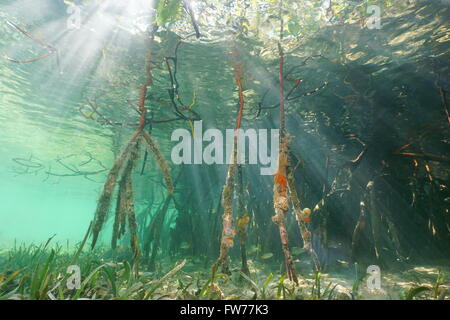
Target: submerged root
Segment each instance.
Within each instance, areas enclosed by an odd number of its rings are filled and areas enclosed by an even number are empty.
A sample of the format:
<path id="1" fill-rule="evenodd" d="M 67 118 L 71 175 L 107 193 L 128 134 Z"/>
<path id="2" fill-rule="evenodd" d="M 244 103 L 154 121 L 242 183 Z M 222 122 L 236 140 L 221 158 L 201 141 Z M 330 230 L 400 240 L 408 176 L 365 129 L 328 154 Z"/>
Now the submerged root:
<path id="1" fill-rule="evenodd" d="M 246 231 L 250 218 L 248 214 L 247 208 L 245 204 L 243 183 L 242 166 L 238 164 L 237 171 L 237 186 L 238 206 L 239 214 L 237 222 L 236 227 L 240 242 L 241 260 L 242 265 L 241 269 L 243 273 L 249 275 L 250 273 L 247 260 L 247 256 L 246 245 L 247 235 Z"/>
<path id="2" fill-rule="evenodd" d="M 234 143 L 234 147 L 231 162 L 229 166 L 226 180 L 224 188 L 222 194 L 222 204 L 224 211 L 222 218 L 223 227 L 220 248 L 220 254 L 218 259 L 216 263 L 215 269 L 221 266 L 224 273 L 229 273 L 228 262 L 228 252 L 230 248 L 234 246 L 234 237 L 236 233 L 233 227 L 233 199 L 235 180 L 237 166 L 236 162 L 237 156 L 237 138 L 235 135 Z"/>
<path id="3" fill-rule="evenodd" d="M 128 218 L 128 222 L 131 238 L 131 246 L 135 255 L 137 254 L 137 244 L 136 229 L 137 229 L 134 210 L 134 203 L 132 183 L 131 176 L 134 165 L 138 156 L 139 146 L 139 137 L 130 151 L 129 156 L 122 172 L 119 187 L 113 230 L 112 241 L 111 245 L 114 250 L 117 244 L 117 240 L 125 233 L 126 222 L 126 218 Z"/>
<path id="4" fill-rule="evenodd" d="M 154 219 L 149 226 L 147 233 L 148 238 L 145 244 L 144 251 L 146 257 L 150 256 L 148 260 L 148 265 L 150 270 L 154 270 L 155 266 L 156 256 L 159 248 L 161 231 L 170 203 L 173 197 L 172 193 L 171 195 L 168 195 L 164 203 L 163 207 L 159 210 Z M 152 245 L 151 252 L 151 256 L 150 254 L 150 245 Z"/>
<path id="5" fill-rule="evenodd" d="M 285 224 L 285 219 L 284 214 L 286 214 L 289 208 L 289 205 L 286 193 L 286 168 L 288 167 L 287 146 L 287 137 L 282 136 L 280 143 L 280 147 L 278 169 L 274 179 L 274 198 L 273 196 L 275 214 L 272 218 L 272 220 L 278 227 L 283 251 L 285 258 L 286 271 L 289 278 L 291 280 L 298 284 L 297 276 L 290 251 L 288 245 L 288 236 Z"/>
<path id="6" fill-rule="evenodd" d="M 101 196 L 100 196 L 95 214 L 94 222 L 92 230 L 92 238 L 91 248 L 94 248 L 101 230 L 105 221 L 111 204 L 113 192 L 117 182 L 120 171 L 129 158 L 130 154 L 132 150 L 136 145 L 137 138 L 139 137 L 140 132 L 137 131 L 131 138 L 125 148 L 121 155 L 116 159 L 114 164 L 112 168 L 109 172 Z"/>
<path id="7" fill-rule="evenodd" d="M 117 242 L 125 232 L 126 224 L 126 189 L 124 183 L 119 183 L 119 189 L 116 206 L 115 218 L 113 228 L 113 234 L 111 244 L 112 249 L 116 249 L 117 245 Z"/>
<path id="8" fill-rule="evenodd" d="M 161 231 L 169 206 L 174 197 L 173 193 L 170 194 L 168 194 L 164 202 L 160 207 L 150 223 L 147 228 L 145 239 L 143 245 L 143 254 L 145 259 L 147 259 L 149 268 L 154 270 L 156 257 L 159 247 L 160 243 Z M 175 179 L 173 187 L 176 186 L 182 174 L 183 170 L 180 170 L 176 178 Z"/>
<path id="9" fill-rule="evenodd" d="M 131 173 L 138 155 L 140 139 L 145 139 L 155 156 L 163 175 L 167 188 L 168 195 L 172 195 L 174 188 L 167 164 L 159 150 L 156 143 L 146 131 L 138 129 L 133 135 L 123 152 L 116 160 L 113 167 L 109 173 L 102 193 L 100 197 L 95 215 L 94 226 L 92 231 L 93 239 L 91 246 L 93 248 L 97 241 L 100 232 L 106 219 L 110 206 L 114 189 L 120 175 L 119 191 L 116 208 L 115 219 L 113 229 L 113 235 L 111 244 L 113 249 L 117 247 L 117 240 L 125 233 L 126 217 L 128 221 L 131 239 L 131 244 L 134 254 L 138 255 L 137 227 L 134 209 L 133 191 L 131 179 Z"/>
<path id="10" fill-rule="evenodd" d="M 236 119 L 235 132 L 233 143 L 233 151 L 231 155 L 231 160 L 228 169 L 227 176 L 222 194 L 222 204 L 224 211 L 222 218 L 223 227 L 220 246 L 220 252 L 219 257 L 214 265 L 212 274 L 213 276 L 211 283 L 213 286 L 214 274 L 221 265 L 223 273 L 229 273 L 228 260 L 229 260 L 228 253 L 229 249 L 234 246 L 234 237 L 237 231 L 233 229 L 233 200 L 236 171 L 237 171 L 237 149 L 238 137 L 237 132 L 241 127 L 241 123 L 244 106 L 244 99 L 242 83 L 242 67 L 238 57 L 237 44 L 234 40 L 232 44 L 233 46 L 232 54 L 234 61 L 234 66 L 235 80 L 239 93 L 239 111 Z"/>
<path id="11" fill-rule="evenodd" d="M 290 166 L 287 166 L 287 183 L 289 191 L 290 200 L 294 209 L 296 218 L 300 231 L 301 236 L 303 241 L 303 247 L 309 254 L 314 267 L 316 272 L 320 272 L 320 263 L 318 258 L 312 246 L 311 239 L 311 233 L 306 226 L 306 222 L 309 221 L 310 209 L 301 210 L 300 201 L 295 187 L 294 178 L 294 172 Z M 309 214 L 305 214 L 305 212 Z"/>
<path id="12" fill-rule="evenodd" d="M 132 188 L 131 174 L 126 176 L 125 183 L 126 203 L 127 203 L 126 207 L 126 211 L 127 215 L 130 234 L 131 248 L 135 257 L 139 255 L 138 243 L 137 232 L 137 226 L 134 207 L 133 191 Z"/>
<path id="13" fill-rule="evenodd" d="M 109 173 L 97 206 L 92 230 L 93 240 L 91 246 L 93 248 L 97 242 L 99 234 L 105 222 L 110 206 L 112 200 L 112 196 L 119 177 L 120 177 L 120 183 L 115 215 L 112 240 L 111 244 L 113 249 L 117 247 L 117 241 L 125 232 L 126 219 L 128 220 L 131 242 L 131 247 L 136 258 L 139 255 L 137 233 L 137 225 L 134 207 L 132 180 L 132 172 L 138 155 L 140 139 L 145 139 L 155 157 L 162 172 L 166 184 L 169 200 L 172 196 L 174 188 L 167 164 L 156 143 L 152 138 L 149 133 L 143 130 L 147 120 L 146 117 L 147 111 L 145 107 L 145 99 L 147 95 L 147 87 L 153 83 L 151 69 L 151 50 L 149 47 L 145 60 L 146 82 L 141 86 L 138 104 L 138 108 L 140 115 L 138 127 L 129 141 L 121 155 L 117 158 L 112 169 Z M 154 34 L 150 32 L 150 39 L 149 44 L 152 43 Z"/>
<path id="14" fill-rule="evenodd" d="M 167 192 L 169 195 L 173 194 L 174 188 L 171 176 L 170 175 L 169 169 L 165 160 L 156 143 L 152 138 L 148 132 L 144 131 L 142 133 L 144 138 L 148 144 L 153 153 L 158 164 L 161 170 L 166 184 Z"/>

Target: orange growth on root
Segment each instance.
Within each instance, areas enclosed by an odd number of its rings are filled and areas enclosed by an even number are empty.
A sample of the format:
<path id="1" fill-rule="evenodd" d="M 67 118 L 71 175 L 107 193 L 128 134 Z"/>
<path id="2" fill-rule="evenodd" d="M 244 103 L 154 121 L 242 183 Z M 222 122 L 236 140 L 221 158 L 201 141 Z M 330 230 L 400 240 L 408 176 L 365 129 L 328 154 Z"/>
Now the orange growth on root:
<path id="1" fill-rule="evenodd" d="M 282 173 L 276 173 L 274 176 L 274 180 L 275 184 L 276 184 L 280 185 L 282 193 L 286 193 L 287 183 L 286 175 Z"/>

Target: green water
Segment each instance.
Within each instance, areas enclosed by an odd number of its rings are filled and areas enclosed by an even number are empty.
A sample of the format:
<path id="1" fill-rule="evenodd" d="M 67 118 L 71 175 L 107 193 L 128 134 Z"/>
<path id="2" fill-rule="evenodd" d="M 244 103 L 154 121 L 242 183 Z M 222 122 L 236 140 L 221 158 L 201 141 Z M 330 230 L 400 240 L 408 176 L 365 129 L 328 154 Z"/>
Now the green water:
<path id="1" fill-rule="evenodd" d="M 216 289 L 202 290 L 220 253 L 223 206 L 221 199 L 229 165 L 176 165 L 171 161 L 172 131 L 182 128 L 192 131 L 193 122 L 186 119 L 157 123 L 177 116 L 170 99 L 173 57 L 177 60 L 178 104 L 184 117 L 200 116 L 204 129 L 233 129 L 238 115 L 239 93 L 235 78 L 239 64 L 244 103 L 242 128 L 279 129 L 279 38 L 281 21 L 285 30 L 281 40 L 285 61 L 285 93 L 301 78 L 300 86 L 286 103 L 286 131 L 290 138 L 289 155 L 301 208 L 313 209 L 305 227 L 312 233 L 312 246 L 321 265 L 322 281 L 339 285 L 337 292 L 327 292 L 327 298 L 399 299 L 407 297 L 408 290 L 422 284 L 439 287 L 421 298 L 448 299 L 448 273 L 450 261 L 449 175 L 450 135 L 448 114 L 450 43 L 450 9 L 447 1 L 396 1 L 337 1 L 332 8 L 335 14 L 329 23 L 319 14 L 322 1 L 285 1 L 280 21 L 278 1 L 192 2 L 201 36 L 196 39 L 191 18 L 183 9 L 173 11 L 156 6 L 157 21 L 168 15 L 151 42 L 142 29 L 155 22 L 148 16 L 151 1 L 112 2 L 66 1 L 3 1 L 0 5 L 0 218 L 0 298 L 48 299 L 54 296 L 37 294 L 18 278 L 1 285 L 13 271 L 51 261 L 50 283 L 73 261 L 81 265 L 84 278 L 99 261 L 112 263 L 92 288 L 75 294 L 64 292 L 58 297 L 92 297 L 94 291 L 107 300 L 120 294 L 97 288 L 113 274 L 121 275 L 127 265 L 141 275 L 133 280 L 117 280 L 117 286 L 140 281 L 144 287 L 128 294 L 131 299 L 156 298 L 165 294 L 171 298 L 255 298 L 276 298 L 277 285 L 286 269 L 277 225 L 273 223 L 273 177 L 259 175 L 260 165 L 243 164 L 242 191 L 233 195 L 234 228 L 238 229 L 240 196 L 249 215 L 245 242 L 250 278 L 240 276 L 242 247 L 238 233 L 229 251 L 230 272 L 220 271 Z M 111 247 L 118 186 L 114 190 L 105 223 L 101 227 L 99 240 L 91 252 L 92 233 L 76 259 L 72 260 L 92 221 L 99 221 L 95 213 L 109 173 L 140 121 L 136 106 L 145 75 L 147 48 L 152 51 L 152 80 L 145 101 L 148 122 L 144 127 L 157 144 L 175 187 L 173 198 L 167 194 L 167 183 L 154 153 L 142 140 L 131 174 L 134 211 L 137 221 L 137 256 L 133 256 L 129 221 L 115 251 Z M 301 250 L 305 243 L 298 226 L 292 206 L 285 216 L 289 244 L 302 289 L 308 293 L 318 275 L 308 254 Z M 374 293 L 362 285 L 360 294 L 350 291 L 369 265 L 380 265 L 384 289 Z M 31 63 L 14 63 L 11 59 L 22 60 L 40 56 L 48 51 L 19 30 L 24 30 L 57 48 L 58 53 Z M 357 16 L 371 4 L 382 7 L 381 29 L 367 29 L 368 14 Z M 81 6 L 82 22 L 81 29 L 68 29 L 68 7 Z M 178 264 L 182 268 L 164 290 L 151 284 Z M 295 290 L 282 298 L 320 298 Z M 270 274 L 275 274 L 265 297 L 261 287 Z M 180 289 L 177 280 L 193 286 Z M 50 239 L 48 247 L 35 249 Z M 161 222 L 157 218 L 162 209 L 165 213 Z M 50 249 L 57 251 L 53 262 Z M 291 278 L 286 285 L 295 287 Z"/>

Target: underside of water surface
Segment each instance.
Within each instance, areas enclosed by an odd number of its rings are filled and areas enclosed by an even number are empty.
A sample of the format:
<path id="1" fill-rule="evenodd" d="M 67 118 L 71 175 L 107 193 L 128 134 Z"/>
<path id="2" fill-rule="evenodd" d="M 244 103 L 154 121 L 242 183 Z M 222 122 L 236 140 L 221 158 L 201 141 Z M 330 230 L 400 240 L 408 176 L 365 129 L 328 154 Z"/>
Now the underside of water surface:
<path id="1" fill-rule="evenodd" d="M 287 299 L 312 300 L 405 299 L 449 299 L 450 245 L 450 97 L 450 1 L 328 0 L 115 0 L 3 0 L 0 4 L 0 300 L 43 299 Z"/>

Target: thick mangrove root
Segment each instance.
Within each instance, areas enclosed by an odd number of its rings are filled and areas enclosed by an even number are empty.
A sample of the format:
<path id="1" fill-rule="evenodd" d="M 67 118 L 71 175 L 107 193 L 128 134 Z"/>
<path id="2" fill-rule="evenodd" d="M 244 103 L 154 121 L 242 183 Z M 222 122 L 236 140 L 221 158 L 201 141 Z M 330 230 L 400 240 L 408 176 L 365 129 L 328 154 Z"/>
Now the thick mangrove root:
<path id="1" fill-rule="evenodd" d="M 289 191 L 290 200 L 294 209 L 295 214 L 298 225 L 300 230 L 300 234 L 302 238 L 303 242 L 303 249 L 308 252 L 312 263 L 316 272 L 320 272 L 320 263 L 316 253 L 313 248 L 311 240 L 311 233 L 307 228 L 306 224 L 310 222 L 310 217 L 311 211 L 308 207 L 301 211 L 300 201 L 295 187 L 294 178 L 294 172 L 290 165 L 287 168 L 287 183 Z"/>
<path id="2" fill-rule="evenodd" d="M 141 132 L 136 131 L 130 139 L 121 155 L 116 159 L 114 164 L 112 168 L 108 174 L 107 179 L 100 197 L 98 201 L 97 209 L 96 209 L 92 231 L 92 240 L 91 247 L 94 248 L 101 230 L 105 221 L 111 204 L 113 192 L 117 182 L 120 172 L 124 165 L 129 159 L 131 150 L 136 146 L 136 142 Z"/>
<path id="3" fill-rule="evenodd" d="M 222 218 L 223 227 L 222 232 L 219 257 L 212 269 L 212 280 L 219 266 L 222 268 L 222 272 L 229 273 L 229 269 L 228 265 L 229 261 L 228 251 L 234 244 L 234 237 L 237 231 L 233 227 L 233 198 L 238 156 L 237 152 L 238 134 L 241 124 L 244 106 L 244 100 L 242 82 L 242 71 L 241 64 L 238 59 L 238 54 L 236 42 L 232 44 L 233 48 L 231 53 L 234 60 L 234 66 L 235 80 L 239 94 L 239 108 L 238 115 L 236 119 L 235 129 L 235 133 L 233 141 L 233 149 L 225 183 L 222 194 L 222 204 L 224 211 Z"/>
<path id="4" fill-rule="evenodd" d="M 222 218 L 223 229 L 222 232 L 219 257 L 213 269 L 214 274 L 218 267 L 221 267 L 223 273 L 229 273 L 229 267 L 228 265 L 229 261 L 228 253 L 229 249 L 233 247 L 234 243 L 234 236 L 236 235 L 236 231 L 233 227 L 233 199 L 235 180 L 237 165 L 237 136 L 235 136 L 234 141 L 233 152 L 231 162 L 229 166 L 226 180 L 222 195 L 222 204 L 224 211 Z"/>
<path id="5" fill-rule="evenodd" d="M 126 219 L 128 223 L 130 233 L 131 245 L 135 258 L 139 254 L 137 234 L 137 225 L 134 207 L 132 180 L 132 173 L 139 151 L 139 143 L 141 139 L 145 140 L 153 153 L 165 179 L 169 199 L 173 193 L 173 186 L 168 167 L 154 140 L 144 129 L 146 122 L 147 109 L 145 107 L 145 100 L 148 88 L 153 82 L 151 70 L 151 50 L 149 47 L 145 60 L 146 65 L 145 70 L 146 79 L 140 88 L 138 106 L 140 117 L 138 127 L 130 139 L 121 155 L 116 159 L 113 167 L 109 173 L 97 206 L 92 231 L 93 238 L 91 246 L 93 249 L 97 241 L 99 234 L 104 224 L 110 207 L 115 187 L 120 176 L 118 197 L 116 207 L 114 225 L 113 224 L 112 248 L 116 248 L 118 239 L 125 233 Z M 150 32 L 149 43 L 151 44 L 155 35 Z"/>
<path id="6" fill-rule="evenodd" d="M 125 234 L 126 224 L 126 213 L 127 209 L 126 192 L 126 183 L 119 183 L 119 189 L 117 198 L 116 207 L 115 218 L 113 228 L 113 234 L 111 244 L 112 249 L 116 249 L 117 245 L 117 241 Z"/>
<path id="7" fill-rule="evenodd" d="M 286 167 L 288 166 L 287 143 L 286 137 L 282 137 L 280 147 L 278 169 L 274 179 L 274 198 L 273 196 L 275 214 L 272 218 L 272 220 L 278 227 L 283 251 L 285 258 L 285 262 L 288 278 L 298 284 L 297 276 L 290 251 L 288 245 L 288 236 L 285 224 L 285 219 L 284 215 L 289 211 L 289 204 L 286 191 L 287 187 L 286 174 Z"/>
<path id="8" fill-rule="evenodd" d="M 110 171 L 101 196 L 100 197 L 95 216 L 94 226 L 92 232 L 93 235 L 92 248 L 95 246 L 100 232 L 104 223 L 111 204 L 113 192 L 118 180 L 121 170 L 123 171 L 119 189 L 116 211 L 116 216 L 113 229 L 112 248 L 116 247 L 117 241 L 124 232 L 125 216 L 128 218 L 133 251 L 137 255 L 137 237 L 135 236 L 137 227 L 135 219 L 134 210 L 129 209 L 131 203 L 133 205 L 131 176 L 135 161 L 138 155 L 138 143 L 142 136 L 150 147 L 161 170 L 166 184 L 167 191 L 169 195 L 173 194 L 173 185 L 168 166 L 158 148 L 156 143 L 151 137 L 149 133 L 142 129 L 137 129 L 128 143 L 121 155 L 117 158 L 113 167 Z M 125 189 L 128 183 L 128 191 Z"/>
<path id="9" fill-rule="evenodd" d="M 139 137 L 138 140 L 134 143 L 134 147 L 130 151 L 129 156 L 122 172 L 121 177 L 119 184 L 119 188 L 116 207 L 115 218 L 113 228 L 113 233 L 111 245 L 114 250 L 117 245 L 117 240 L 125 233 L 126 223 L 126 218 L 134 215 L 134 207 L 133 190 L 131 180 L 131 174 L 137 158 L 139 149 Z M 129 222 L 130 231 L 132 226 Z"/>
<path id="10" fill-rule="evenodd" d="M 126 209 L 130 234 L 130 239 L 131 243 L 130 244 L 135 258 L 139 255 L 138 243 L 137 232 L 137 226 L 135 213 L 134 206 L 134 201 L 132 183 L 131 174 L 132 164 L 130 170 L 125 179 L 125 200 L 127 204 Z"/>
<path id="11" fill-rule="evenodd" d="M 243 182 L 242 171 L 242 166 L 238 164 L 237 171 L 237 186 L 238 206 L 239 214 L 238 219 L 236 224 L 239 237 L 241 254 L 241 260 L 242 266 L 241 268 L 242 272 L 248 275 L 250 274 L 247 261 L 246 243 L 247 235 L 247 226 L 250 220 L 245 202 Z"/>
<path id="12" fill-rule="evenodd" d="M 281 43 L 283 35 L 283 22 L 281 13 L 282 11 L 282 2 L 280 2 L 280 17 L 281 21 L 280 42 L 278 42 L 279 58 L 279 66 L 280 98 L 280 144 L 278 158 L 278 166 L 277 171 L 274 177 L 274 194 L 273 198 L 275 215 L 272 217 L 272 221 L 278 226 L 283 251 L 285 259 L 286 271 L 289 279 L 297 284 L 298 284 L 297 276 L 290 251 L 288 245 L 288 236 L 285 224 L 285 219 L 284 215 L 289 211 L 289 204 L 286 190 L 287 188 L 286 169 L 288 165 L 288 141 L 285 129 L 284 96 L 284 55 Z"/>
<path id="13" fill-rule="evenodd" d="M 167 192 L 169 195 L 173 194 L 174 188 L 171 176 L 170 175 L 169 169 L 166 162 L 157 145 L 148 132 L 144 131 L 143 132 L 143 136 L 150 148 L 153 153 L 162 173 L 166 184 Z"/>

